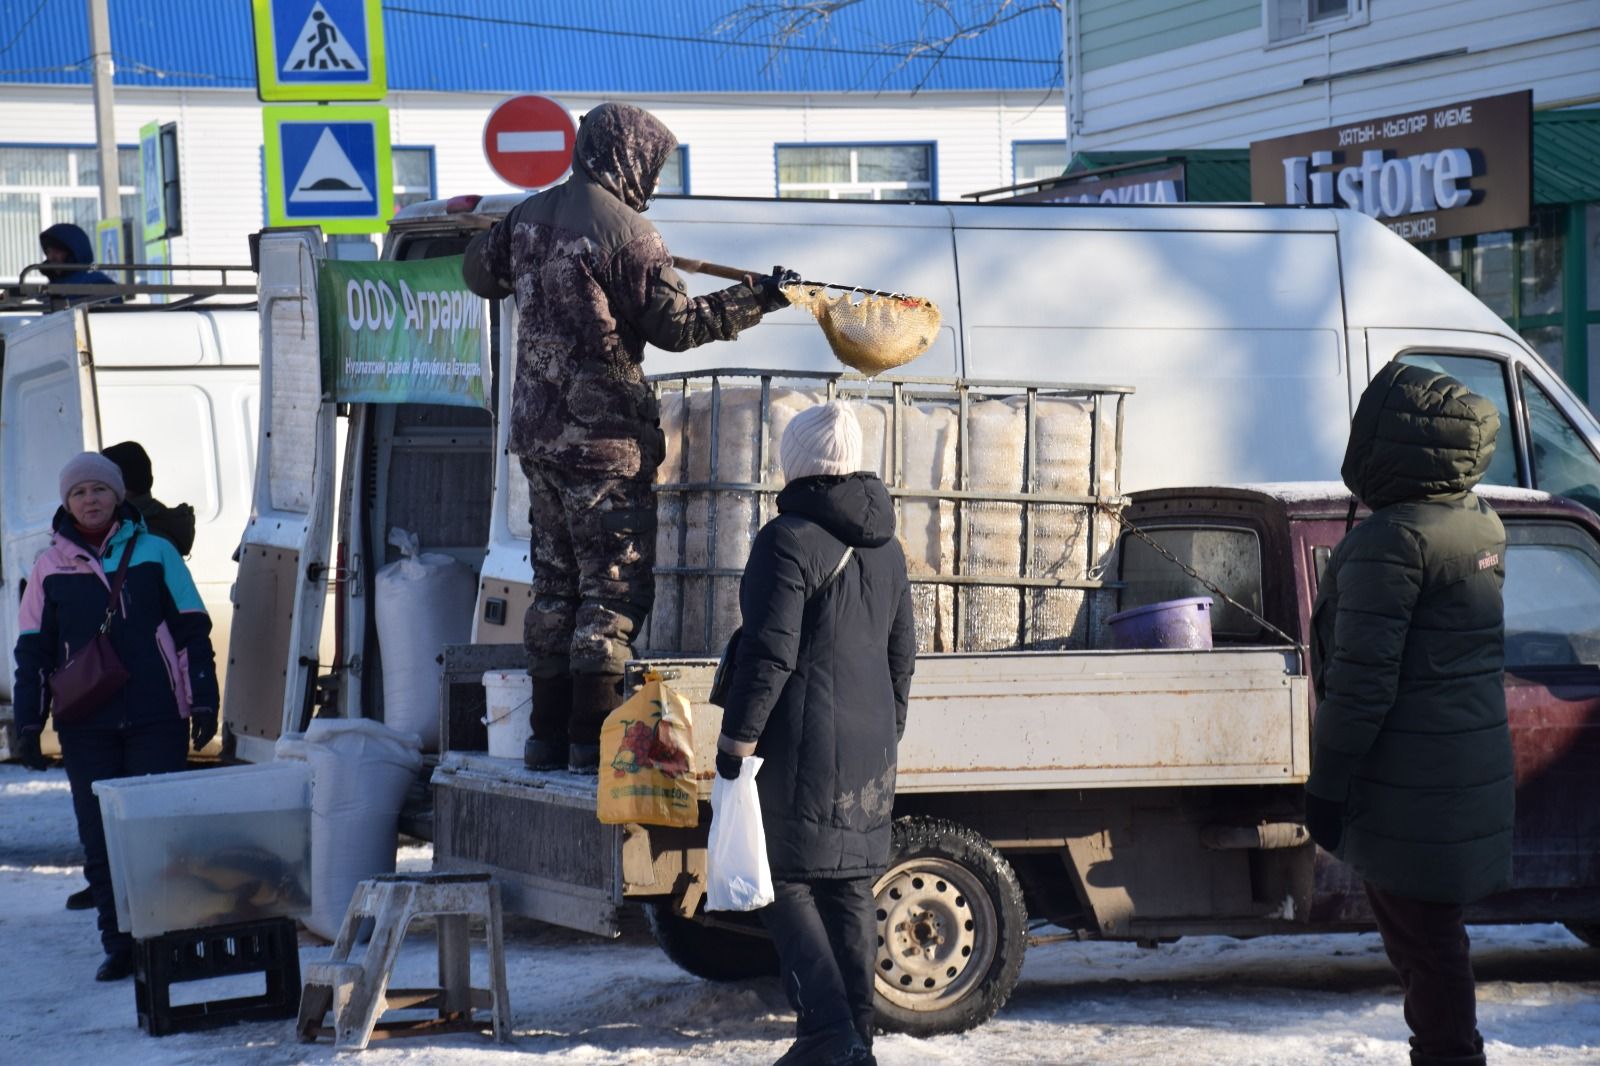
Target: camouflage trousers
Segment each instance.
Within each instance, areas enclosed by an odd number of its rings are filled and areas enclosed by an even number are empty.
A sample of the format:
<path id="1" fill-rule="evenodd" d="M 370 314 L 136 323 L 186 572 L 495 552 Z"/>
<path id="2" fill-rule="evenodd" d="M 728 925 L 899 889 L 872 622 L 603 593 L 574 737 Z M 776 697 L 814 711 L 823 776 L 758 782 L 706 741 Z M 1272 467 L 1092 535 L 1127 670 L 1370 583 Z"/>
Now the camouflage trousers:
<path id="1" fill-rule="evenodd" d="M 620 674 L 633 653 L 632 641 L 653 605 L 656 537 L 656 503 L 652 489 L 653 469 L 633 478 L 606 478 L 590 472 L 578 472 L 537 459 L 520 460 L 529 483 L 533 599 L 524 619 L 524 641 L 533 677 L 554 677 L 568 672 L 582 674 Z"/>

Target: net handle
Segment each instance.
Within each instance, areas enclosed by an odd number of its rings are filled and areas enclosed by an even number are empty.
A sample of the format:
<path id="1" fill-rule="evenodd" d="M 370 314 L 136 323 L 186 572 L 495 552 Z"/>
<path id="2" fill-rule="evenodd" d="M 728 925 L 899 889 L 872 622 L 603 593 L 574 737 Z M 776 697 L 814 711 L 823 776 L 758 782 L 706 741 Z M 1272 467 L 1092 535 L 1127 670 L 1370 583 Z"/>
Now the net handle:
<path id="1" fill-rule="evenodd" d="M 673 256 L 673 264 L 679 270 L 738 281 L 762 276 L 767 272 L 747 269 L 677 256 Z M 904 299 L 906 294 L 838 284 L 802 281 L 803 286 L 841 290 L 869 295 Z"/>

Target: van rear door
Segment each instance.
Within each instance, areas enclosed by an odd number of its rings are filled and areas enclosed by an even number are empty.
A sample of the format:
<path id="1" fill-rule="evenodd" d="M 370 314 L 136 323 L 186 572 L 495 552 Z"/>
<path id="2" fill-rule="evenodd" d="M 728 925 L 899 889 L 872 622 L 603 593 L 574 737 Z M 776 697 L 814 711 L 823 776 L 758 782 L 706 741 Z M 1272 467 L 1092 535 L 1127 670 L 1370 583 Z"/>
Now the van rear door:
<path id="1" fill-rule="evenodd" d="M 4 378 L 0 383 L 0 520 L 0 582 L 4 588 L 3 610 L 8 628 L 17 616 L 22 591 L 34 561 L 50 542 L 52 520 L 60 504 L 58 474 L 68 459 L 80 452 L 100 445 L 87 326 L 83 310 L 52 313 L 14 330 L 5 331 L 0 347 Z M 11 678 L 7 668 L 2 690 L 8 694 Z M 11 648 L 15 634 L 6 630 L 7 648 Z"/>
<path id="2" fill-rule="evenodd" d="M 240 548 L 224 701 L 228 734 L 238 757 L 252 762 L 272 759 L 274 742 L 283 732 L 301 729 L 310 717 L 318 668 L 318 646 L 328 576 L 332 506 L 335 476 L 334 405 L 323 399 L 316 282 L 324 247 L 317 229 L 264 232 L 260 242 L 258 297 L 261 338 L 260 413 L 252 514 Z"/>

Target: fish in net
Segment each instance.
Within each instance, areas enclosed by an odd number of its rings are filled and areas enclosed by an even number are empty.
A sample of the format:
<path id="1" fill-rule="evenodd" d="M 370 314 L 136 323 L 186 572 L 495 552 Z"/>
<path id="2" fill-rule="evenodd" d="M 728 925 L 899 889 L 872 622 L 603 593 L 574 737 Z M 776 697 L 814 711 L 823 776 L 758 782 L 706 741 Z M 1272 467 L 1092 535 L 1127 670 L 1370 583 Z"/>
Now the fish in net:
<path id="1" fill-rule="evenodd" d="M 852 303 L 850 291 L 831 295 L 821 286 L 791 285 L 782 290 L 792 305 L 807 308 L 817 320 L 839 362 L 870 377 L 910 362 L 931 347 L 941 323 L 941 313 L 933 302 L 919 297 L 867 295 Z"/>

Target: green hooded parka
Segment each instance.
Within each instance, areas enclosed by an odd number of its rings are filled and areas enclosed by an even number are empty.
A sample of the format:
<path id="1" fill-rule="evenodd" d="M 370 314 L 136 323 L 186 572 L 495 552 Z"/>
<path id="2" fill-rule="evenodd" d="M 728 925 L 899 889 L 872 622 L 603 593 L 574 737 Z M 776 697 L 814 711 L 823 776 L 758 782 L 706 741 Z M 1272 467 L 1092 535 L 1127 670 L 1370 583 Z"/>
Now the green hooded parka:
<path id="1" fill-rule="evenodd" d="M 1509 885 L 1514 803 L 1513 763 L 1503 683 L 1504 636 L 1502 596 L 1506 534 L 1496 513 L 1470 491 L 1489 467 L 1500 419 L 1492 404 L 1450 377 L 1416 366 L 1392 362 L 1376 375 L 1359 401 L 1342 470 L 1344 482 L 1372 512 L 1333 549 L 1312 614 L 1312 672 L 1317 701 L 1312 772 L 1306 791 L 1344 806 L 1344 830 L 1336 853 L 1372 885 L 1397 895 L 1441 903 L 1468 903 Z"/>

